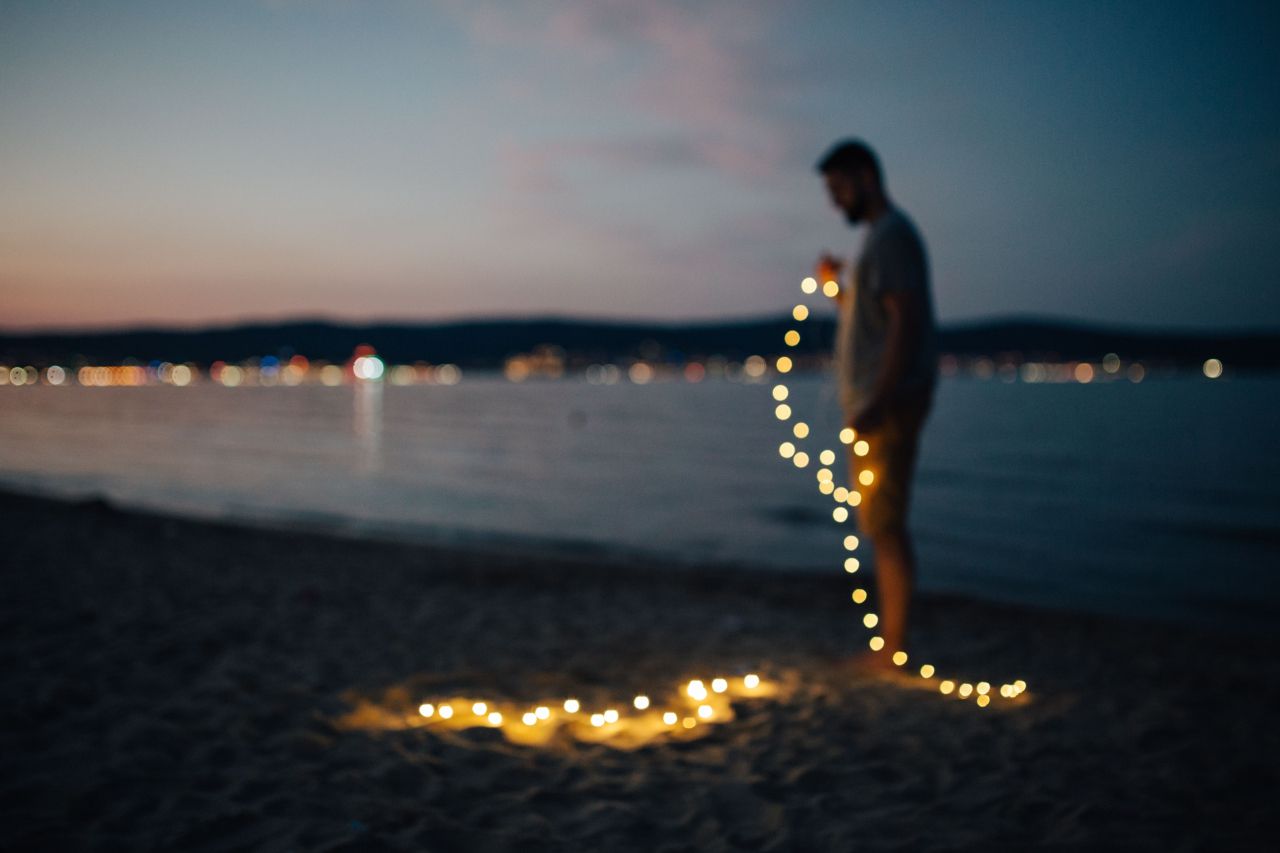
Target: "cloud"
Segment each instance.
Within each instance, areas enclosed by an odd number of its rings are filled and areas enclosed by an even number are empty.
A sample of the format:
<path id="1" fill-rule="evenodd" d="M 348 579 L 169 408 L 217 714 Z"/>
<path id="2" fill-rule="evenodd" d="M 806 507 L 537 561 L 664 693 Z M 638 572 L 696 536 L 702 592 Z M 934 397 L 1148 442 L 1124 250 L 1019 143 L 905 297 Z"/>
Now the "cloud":
<path id="1" fill-rule="evenodd" d="M 715 313 L 723 302 L 740 314 L 772 304 L 768 289 L 743 301 L 756 284 L 785 276 L 789 257 L 778 260 L 769 248 L 794 237 L 799 227 L 781 212 L 794 185 L 797 141 L 784 117 L 793 109 L 795 55 L 774 45 L 785 9 L 714 2 L 691 4 L 573 0 L 539 7 L 458 0 L 447 7 L 470 41 L 475 69 L 499 101 L 485 108 L 503 115 L 507 129 L 497 138 L 495 168 L 502 181 L 491 201 L 492 227 L 540 274 L 556 269 L 555 281 L 579 279 L 579 269 L 604 270 L 628 300 L 696 301 L 699 311 Z"/>
<path id="2" fill-rule="evenodd" d="M 613 101 L 612 122 L 648 125 L 641 134 L 588 138 L 581 135 L 526 150 L 519 160 L 528 183 L 546 188 L 554 187 L 563 160 L 585 158 L 638 169 L 706 168 L 736 182 L 758 185 L 775 178 L 785 163 L 789 140 L 772 102 L 776 90 L 770 81 L 769 35 L 772 23 L 769 12 L 735 3 L 620 2 L 616 0 L 567 0 L 546 11 L 489 2 L 449 2 L 444 6 L 458 19 L 478 46 L 512 52 L 532 51 L 543 61 L 550 59 L 566 71 L 563 81 L 573 88 L 542 91 L 546 100 L 582 98 L 599 107 Z M 511 81 L 513 85 L 532 95 L 526 81 Z"/>

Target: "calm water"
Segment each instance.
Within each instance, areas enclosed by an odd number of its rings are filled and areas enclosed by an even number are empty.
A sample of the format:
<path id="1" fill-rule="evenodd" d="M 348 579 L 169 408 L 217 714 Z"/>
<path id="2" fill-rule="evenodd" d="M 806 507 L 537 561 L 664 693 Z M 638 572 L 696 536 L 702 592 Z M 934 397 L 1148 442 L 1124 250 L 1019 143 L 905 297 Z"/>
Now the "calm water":
<path id="1" fill-rule="evenodd" d="M 272 523 L 283 521 L 438 541 L 637 552 L 683 563 L 715 561 L 813 571 L 840 571 L 842 528 L 830 521 L 831 499 L 818 494 L 813 465 L 802 472 L 780 458 L 775 448 L 788 435 L 772 413 L 769 386 L 720 382 L 601 386 L 575 381 L 520 384 L 469 376 L 460 386 L 243 388 L 6 388 L 0 391 L 0 483 L 57 494 L 102 494 L 132 505 Z M 1196 621 L 1232 622 L 1266 628 L 1280 610 L 1280 455 L 1274 450 L 1280 379 L 1150 380 L 1141 384 L 1033 385 L 944 380 L 924 442 L 914 512 L 923 587 L 997 599 Z M 811 376 L 792 380 L 794 408 L 815 428 L 807 449 L 836 448 L 837 416 L 830 381 Z"/>

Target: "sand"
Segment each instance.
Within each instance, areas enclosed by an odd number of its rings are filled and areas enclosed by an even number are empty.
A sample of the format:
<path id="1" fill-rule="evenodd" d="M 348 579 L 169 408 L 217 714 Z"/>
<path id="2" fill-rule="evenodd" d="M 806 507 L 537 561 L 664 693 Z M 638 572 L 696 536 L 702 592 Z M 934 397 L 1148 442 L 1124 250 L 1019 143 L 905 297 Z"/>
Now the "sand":
<path id="1" fill-rule="evenodd" d="M 477 553 L 224 525 L 0 493 L 3 566 L 0 655 L 4 656 L 0 846 L 4 850 L 460 850 L 1274 850 L 1280 754 L 1277 638 L 921 596 L 913 636 L 913 656 L 962 677 L 1028 680 L 1026 700 L 980 708 L 925 688 L 843 673 L 830 662 L 864 643 L 844 576 L 802 577 L 718 567 L 681 572 L 596 558 Z M 515 743 L 492 728 L 448 729 L 412 723 L 413 704 L 430 696 L 490 696 L 518 705 L 570 694 L 623 708 L 634 693 L 672 690 L 689 678 L 762 672 L 778 695 L 726 702 L 731 721 L 609 746 L 564 726 L 538 746 Z M 381 712 L 388 725 L 353 726 L 353 710 Z"/>

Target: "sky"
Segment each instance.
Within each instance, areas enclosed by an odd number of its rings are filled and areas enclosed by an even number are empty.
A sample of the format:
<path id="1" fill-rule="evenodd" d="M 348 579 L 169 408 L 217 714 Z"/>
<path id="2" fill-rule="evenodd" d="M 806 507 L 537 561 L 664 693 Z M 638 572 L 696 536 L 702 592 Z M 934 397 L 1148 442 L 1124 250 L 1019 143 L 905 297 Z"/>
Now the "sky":
<path id="1" fill-rule="evenodd" d="M 928 248 L 936 309 L 943 324 L 1015 315 L 1179 328 L 1276 327 L 1280 312 L 1280 19 L 1265 3 L 1105 2 L 770 2 L 283 0 L 125 2 L 0 0 L 0 329 L 219 324 L 307 316 L 357 321 L 549 316 L 697 321 L 756 317 L 788 311 L 820 250 L 855 253 L 862 237 L 830 205 L 813 164 L 835 139 L 857 135 L 879 151 L 892 198 L 919 226 Z"/>

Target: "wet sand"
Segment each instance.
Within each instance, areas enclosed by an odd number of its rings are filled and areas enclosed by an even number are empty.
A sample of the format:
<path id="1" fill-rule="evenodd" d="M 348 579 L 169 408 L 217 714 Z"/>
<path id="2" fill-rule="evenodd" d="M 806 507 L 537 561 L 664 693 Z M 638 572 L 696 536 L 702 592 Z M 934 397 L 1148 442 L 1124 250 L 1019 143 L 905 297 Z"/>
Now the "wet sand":
<path id="1" fill-rule="evenodd" d="M 0 850 L 460 850 L 1274 850 L 1280 775 L 1280 641 L 1267 637 L 932 597 L 918 600 L 912 654 L 956 678 L 1029 681 L 1026 701 L 979 707 L 923 688 L 840 673 L 830 661 L 863 646 L 866 634 L 848 600 L 850 580 L 709 567 L 697 572 L 579 558 L 477 553 L 215 524 L 0 493 L 3 579 L 0 613 L 4 727 L 0 727 Z M 411 721 L 413 704 L 435 695 L 484 695 L 522 704 L 564 694 L 625 708 L 630 696 L 713 675 L 755 671 L 784 688 L 775 698 L 734 698 L 731 720 L 618 748 L 575 736 L 567 726 L 539 747 L 514 743 L 498 729 L 351 725 L 353 709 L 381 709 L 387 720 Z"/>

